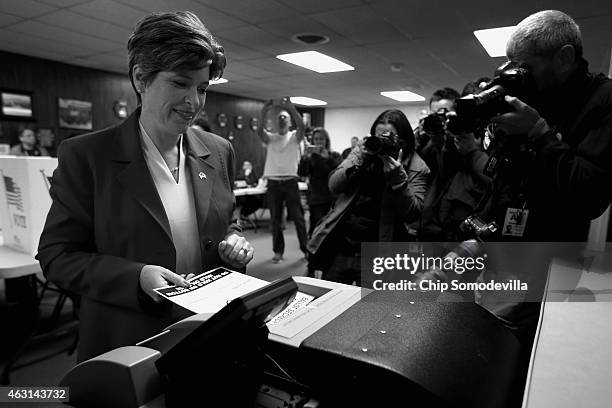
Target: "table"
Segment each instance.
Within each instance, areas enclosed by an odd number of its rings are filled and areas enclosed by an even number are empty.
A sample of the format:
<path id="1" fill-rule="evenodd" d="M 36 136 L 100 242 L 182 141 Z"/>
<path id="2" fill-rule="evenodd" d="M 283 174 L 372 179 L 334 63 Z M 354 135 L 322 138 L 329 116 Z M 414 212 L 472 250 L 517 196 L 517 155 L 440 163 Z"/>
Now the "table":
<path id="1" fill-rule="evenodd" d="M 235 189 L 233 190 L 236 197 L 250 195 L 259 195 L 266 194 L 267 190 L 266 186 L 258 186 L 254 187 L 251 187 Z M 303 182 L 298 182 L 299 191 L 307 191 L 308 189 L 307 183 Z"/>
<path id="2" fill-rule="evenodd" d="M 555 281 L 561 277 L 576 274 L 578 278 L 573 301 L 547 301 L 543 303 L 538 330 L 534 344 L 523 401 L 523 408 L 542 407 L 609 407 L 612 400 L 612 345 L 612 253 L 599 253 L 595 258 L 588 272 L 560 264 L 553 265 L 549 281 L 548 300 L 551 288 L 559 287 Z"/>
<path id="3" fill-rule="evenodd" d="M 259 196 L 267 194 L 267 188 L 264 186 L 257 186 L 255 187 L 238 188 L 233 190 L 235 197 L 255 196 Z M 257 233 L 257 225 L 258 217 L 255 215 L 254 219 L 244 218 L 245 225 L 251 226 Z M 240 212 L 242 205 L 241 201 L 237 199 L 237 206 L 233 215 L 237 218 L 242 218 Z M 308 190 L 308 186 L 306 182 L 298 182 L 299 193 L 302 193 Z M 262 200 L 262 206 L 261 208 L 265 210 L 265 201 Z"/>
<path id="4" fill-rule="evenodd" d="M 0 283 L 5 289 L 5 294 L 7 291 L 4 279 L 24 278 L 30 276 L 34 278 L 37 273 L 41 272 L 40 266 L 37 260 L 32 255 L 18 251 L 3 245 L 4 241 L 0 234 Z"/>
<path id="5" fill-rule="evenodd" d="M 35 274 L 41 271 L 39 263 L 32 255 L 21 252 L 5 246 L 1 245 L 1 238 L 0 240 L 0 279 L 8 279 L 21 277 Z"/>

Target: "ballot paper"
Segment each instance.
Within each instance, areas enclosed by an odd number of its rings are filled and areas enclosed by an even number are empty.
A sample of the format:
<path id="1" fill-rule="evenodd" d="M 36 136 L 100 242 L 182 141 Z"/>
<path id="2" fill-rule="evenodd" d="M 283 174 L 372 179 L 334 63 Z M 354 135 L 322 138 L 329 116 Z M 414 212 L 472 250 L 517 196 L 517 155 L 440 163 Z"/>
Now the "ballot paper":
<path id="1" fill-rule="evenodd" d="M 191 285 L 187 288 L 172 285 L 154 289 L 158 294 L 176 304 L 197 314 L 215 314 L 234 299 L 266 286 L 269 282 L 221 267 L 203 273 L 188 280 Z M 294 300 L 268 323 L 269 332 L 288 338 L 292 337 L 304 329 L 309 323 L 308 306 L 315 296 L 297 292 Z"/>
<path id="2" fill-rule="evenodd" d="M 270 332 L 283 337 L 290 338 L 294 336 L 312 323 L 317 317 L 313 313 L 309 313 L 312 309 L 309 305 L 314 298 L 314 296 L 300 292 L 297 292 L 293 301 L 282 311 L 275 316 L 267 325 Z"/>
<path id="3" fill-rule="evenodd" d="M 236 272 L 221 267 L 203 273 L 188 280 L 191 285 L 187 288 L 172 285 L 154 289 L 156 292 L 165 298 L 186 309 L 199 314 L 204 313 L 213 314 L 217 312 L 234 299 L 266 286 L 269 282 L 244 274 Z"/>

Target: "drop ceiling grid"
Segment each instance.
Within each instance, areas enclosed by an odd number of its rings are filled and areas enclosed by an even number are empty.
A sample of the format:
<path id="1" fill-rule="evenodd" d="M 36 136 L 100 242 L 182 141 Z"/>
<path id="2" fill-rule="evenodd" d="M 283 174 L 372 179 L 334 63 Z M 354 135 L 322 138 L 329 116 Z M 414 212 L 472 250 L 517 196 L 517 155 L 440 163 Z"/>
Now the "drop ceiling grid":
<path id="1" fill-rule="evenodd" d="M 131 33 L 131 30 L 94 18 L 87 17 L 68 10 L 60 10 L 37 18 L 36 20 L 42 23 L 69 30 L 84 35 L 98 38 L 107 41 L 111 41 L 115 43 L 119 46 L 125 44 L 127 39 Z"/>

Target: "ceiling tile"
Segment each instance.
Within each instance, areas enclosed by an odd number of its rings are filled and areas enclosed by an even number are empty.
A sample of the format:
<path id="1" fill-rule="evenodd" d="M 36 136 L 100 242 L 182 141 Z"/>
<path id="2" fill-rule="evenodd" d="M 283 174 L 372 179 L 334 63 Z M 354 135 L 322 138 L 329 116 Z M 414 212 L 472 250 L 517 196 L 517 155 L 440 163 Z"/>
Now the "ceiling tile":
<path id="1" fill-rule="evenodd" d="M 43 42 L 40 37 L 26 33 L 20 33 L 6 29 L 0 29 L 0 44 L 3 44 L 2 49 L 7 51 L 8 47 L 14 48 L 16 46 L 20 47 L 20 51 L 17 53 L 29 55 L 30 50 L 37 50 L 41 51 L 45 50 L 57 54 L 62 58 L 65 56 L 76 56 L 83 51 L 78 47 L 60 42 L 56 41 L 47 43 Z"/>
<path id="2" fill-rule="evenodd" d="M 10 25 L 23 20 L 23 18 L 21 17 L 16 16 L 7 14 L 0 13 L 0 28 Z"/>
<path id="3" fill-rule="evenodd" d="M 56 10 L 56 7 L 51 6 L 30 0 L 18 0 L 14 1 L 10 0 L 0 1 L 0 13 L 8 14 L 25 18 L 32 18 Z"/>
<path id="4" fill-rule="evenodd" d="M 290 20 L 299 15 L 298 11 L 273 0 L 234 0 L 230 1 L 224 0 L 196 0 L 199 2 L 205 4 L 232 16 L 236 18 L 252 24 L 257 24 L 271 20 L 286 19 Z"/>
<path id="5" fill-rule="evenodd" d="M 89 2 L 92 0 L 37 0 L 38 2 L 43 3 L 47 5 L 54 6 L 61 8 L 69 7 L 80 4 Z"/>
<path id="6" fill-rule="evenodd" d="M 326 26 L 307 16 L 302 16 L 289 19 L 281 19 L 270 21 L 263 25 L 258 26 L 266 31 L 279 37 L 291 40 L 294 35 L 307 33 L 310 34 L 317 34 L 326 36 L 330 39 L 329 43 L 322 45 L 309 45 L 300 43 L 296 43 L 296 48 L 303 47 L 310 49 L 315 49 L 319 50 L 326 47 L 342 47 L 356 45 L 353 41 L 341 35 L 333 29 Z"/>
<path id="7" fill-rule="evenodd" d="M 28 57 L 35 57 L 53 61 L 66 62 L 71 58 L 69 56 L 50 50 L 31 47 L 28 51 Z M 16 43 L 12 43 L 3 45 L 3 51 L 10 52 L 17 54 L 22 54 L 23 47 Z M 18 84 L 16 84 L 11 87 L 18 87 Z"/>
<path id="8" fill-rule="evenodd" d="M 249 64 L 245 62 L 237 61 L 239 62 L 234 62 L 225 69 L 229 73 L 234 73 L 250 78 L 268 78 L 277 75 L 265 69 L 261 69 Z"/>
<path id="9" fill-rule="evenodd" d="M 397 41 L 405 39 L 404 35 L 380 16 L 369 6 L 360 6 L 311 15 L 313 19 L 346 37 L 351 38 L 356 44 L 371 44 L 383 41 Z"/>
<path id="10" fill-rule="evenodd" d="M 361 0 L 337 0 L 333 1 L 325 0 L 310 0 L 306 1 L 284 0 L 278 0 L 278 2 L 286 4 L 288 6 L 305 14 L 310 14 L 333 10 L 337 10 L 360 5 L 364 2 Z"/>
<path id="11" fill-rule="evenodd" d="M 131 31 L 138 21 L 146 14 L 141 10 L 133 8 L 115 1 L 103 0 L 95 0 L 69 8 L 70 10 L 81 15 L 97 19 L 106 21 L 125 28 Z"/>
<path id="12" fill-rule="evenodd" d="M 220 44 L 224 47 L 228 61 L 228 62 L 252 59 L 260 58 L 268 54 L 261 51 L 254 50 L 245 46 L 239 44 L 221 36 L 215 35 Z"/>
<path id="13" fill-rule="evenodd" d="M 249 48 L 264 52 L 268 55 L 275 55 L 288 52 L 293 52 L 297 45 L 289 39 L 277 36 L 266 31 L 259 27 L 253 26 L 245 26 L 229 30 L 220 30 L 214 33 L 214 34 L 227 39 L 238 44 L 248 44 Z"/>
<path id="14" fill-rule="evenodd" d="M 111 53 L 102 53 L 89 56 L 85 58 L 80 58 L 80 60 L 84 60 L 91 61 L 98 64 L 103 65 L 109 66 L 116 67 L 116 69 L 122 69 L 127 76 L 128 68 L 127 54 Z"/>
<path id="15" fill-rule="evenodd" d="M 45 24 L 32 20 L 28 20 L 11 26 L 7 29 L 13 31 L 28 34 L 32 34 L 47 41 L 50 44 L 58 41 L 79 47 L 82 51 L 82 55 L 86 55 L 103 51 L 111 51 L 117 49 L 119 45 L 117 43 L 85 35 L 81 33 L 58 27 Z M 54 39 L 49 42 L 48 39 Z M 66 26 L 71 28 L 71 25 Z"/>
<path id="16" fill-rule="evenodd" d="M 216 34 L 216 31 L 230 28 L 243 26 L 248 23 L 243 20 L 237 19 L 227 14 L 192 0 L 116 0 L 125 5 L 139 9 L 144 12 L 142 17 L 145 17 L 147 13 L 154 12 L 172 11 L 179 10 L 185 10 L 194 12 L 203 22 L 209 30 Z"/>
<path id="17" fill-rule="evenodd" d="M 121 74 L 125 74 L 125 68 L 116 66 L 109 63 L 92 60 L 88 58 L 76 58 L 66 61 L 66 62 L 71 64 L 76 65 L 82 66 L 94 69 L 108 71 L 117 73 Z"/>
<path id="18" fill-rule="evenodd" d="M 496 60 L 488 56 L 486 52 L 472 34 L 457 34 L 453 36 L 453 41 L 449 42 L 447 38 L 427 38 L 414 41 L 442 66 L 467 82 L 468 81 L 477 78 L 471 78 L 474 72 L 481 72 L 477 77 L 486 76 L 492 76 L 496 67 Z"/>
<path id="19" fill-rule="evenodd" d="M 411 90 L 428 98 L 435 89 L 450 86 L 460 90 L 467 81 L 484 74 L 490 75 L 503 58 L 489 58 L 474 38 L 472 30 L 514 24 L 538 9 L 554 8 L 566 11 L 575 17 L 582 30 L 585 55 L 594 70 L 609 72 L 612 31 L 612 2 L 597 0 L 515 0 L 511 2 L 484 0 L 465 0 L 452 6 L 445 0 L 418 2 L 401 0 L 174 0 L 0 0 L 0 38 L 0 49 L 125 74 L 125 42 L 134 24 L 152 11 L 191 10 L 197 13 L 227 49 L 228 65 L 225 75 L 231 82 L 218 86 L 216 92 L 231 93 L 262 99 L 295 93 L 329 101 L 329 106 L 392 106 L 398 103 L 378 95 L 383 90 Z M 274 59 L 276 54 L 314 49 L 341 60 L 355 67 L 355 71 L 327 74 L 320 74 Z M 308 46 L 292 42 L 291 36 L 308 31 L 330 36 L 331 42 L 318 46 Z M 398 73 L 390 69 L 391 63 L 404 64 Z"/>
<path id="20" fill-rule="evenodd" d="M 235 73 L 230 72 L 226 71 L 224 71 L 223 78 L 224 78 L 231 82 L 240 81 L 245 81 L 252 80 L 251 78 L 246 76 Z"/>
<path id="21" fill-rule="evenodd" d="M 67 10 L 60 10 L 38 18 L 37 21 L 62 28 L 65 27 L 70 27 L 70 30 L 102 39 L 112 41 L 120 45 L 126 44 L 131 31 L 113 24 L 94 18 L 87 17 Z"/>

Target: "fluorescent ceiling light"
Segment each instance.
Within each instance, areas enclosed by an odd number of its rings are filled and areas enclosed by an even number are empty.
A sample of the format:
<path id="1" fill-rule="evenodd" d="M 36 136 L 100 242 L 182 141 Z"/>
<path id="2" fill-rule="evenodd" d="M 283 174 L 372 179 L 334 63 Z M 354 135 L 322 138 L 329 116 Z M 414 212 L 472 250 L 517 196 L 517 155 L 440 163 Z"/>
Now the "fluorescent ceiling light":
<path id="1" fill-rule="evenodd" d="M 409 91 L 387 91 L 379 93 L 383 96 L 402 102 L 414 102 L 425 101 L 426 99 L 425 97 Z"/>
<path id="2" fill-rule="evenodd" d="M 228 82 L 228 80 L 224 78 L 220 78 L 216 80 L 211 80 L 209 81 L 209 85 L 214 85 L 226 83 Z"/>
<path id="3" fill-rule="evenodd" d="M 276 58 L 320 73 L 324 73 L 355 70 L 353 69 L 355 68 L 343 62 L 316 51 L 308 51 L 302 52 L 279 55 Z"/>
<path id="4" fill-rule="evenodd" d="M 508 27 L 503 27 L 488 29 L 474 31 L 474 34 L 484 48 L 491 57 L 500 57 L 505 56 L 506 49 L 506 45 L 510 37 L 516 29 L 516 26 L 506 26 Z"/>
<path id="5" fill-rule="evenodd" d="M 327 105 L 327 102 L 320 100 L 312 98 L 300 96 L 295 96 L 297 97 L 290 97 L 291 102 L 295 104 L 303 105 L 308 106 L 320 106 Z"/>

